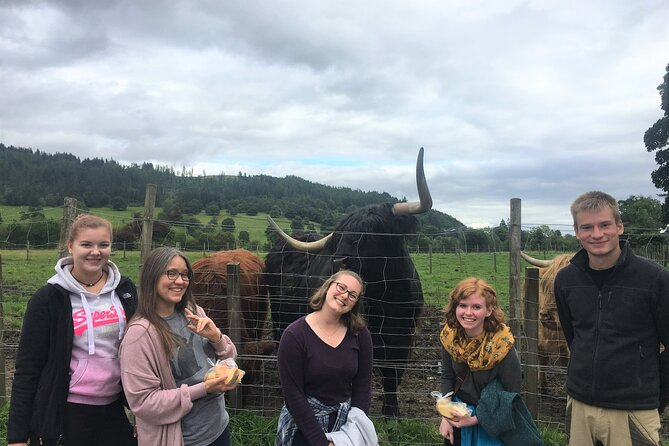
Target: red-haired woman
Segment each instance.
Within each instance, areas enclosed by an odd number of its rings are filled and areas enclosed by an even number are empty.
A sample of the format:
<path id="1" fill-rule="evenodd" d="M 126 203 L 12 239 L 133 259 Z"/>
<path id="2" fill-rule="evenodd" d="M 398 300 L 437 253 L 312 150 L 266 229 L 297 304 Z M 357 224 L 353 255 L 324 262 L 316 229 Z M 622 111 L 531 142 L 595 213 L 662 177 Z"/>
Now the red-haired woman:
<path id="1" fill-rule="evenodd" d="M 441 435 L 452 444 L 457 444 L 454 433 L 454 428 L 460 428 L 462 445 L 503 445 L 504 443 L 489 436 L 487 432 L 479 426 L 476 411 L 482 390 L 497 377 L 506 391 L 518 393 L 521 387 L 521 373 L 520 364 L 510 329 L 504 323 L 504 314 L 500 307 L 495 290 L 484 280 L 477 278 L 468 278 L 463 280 L 451 291 L 449 303 L 444 308 L 446 323 L 440 335 L 442 347 L 442 366 L 441 389 L 442 393 L 455 392 L 452 399 L 465 402 L 473 411 L 472 416 L 450 418 L 442 417 L 440 427 Z"/>

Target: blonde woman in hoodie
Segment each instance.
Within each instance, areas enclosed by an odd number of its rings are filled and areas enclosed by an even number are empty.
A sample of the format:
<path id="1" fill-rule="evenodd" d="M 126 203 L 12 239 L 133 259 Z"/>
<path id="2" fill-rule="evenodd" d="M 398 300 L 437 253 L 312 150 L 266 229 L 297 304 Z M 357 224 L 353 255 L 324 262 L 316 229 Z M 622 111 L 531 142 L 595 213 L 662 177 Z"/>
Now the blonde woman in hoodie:
<path id="1" fill-rule="evenodd" d="M 136 444 L 132 428 L 124 412 L 118 353 L 120 341 L 128 319 L 133 315 L 137 305 L 137 292 L 134 284 L 126 277 L 121 276 L 117 267 L 109 259 L 112 247 L 112 227 L 109 221 L 92 215 L 80 215 L 74 221 L 68 237 L 67 245 L 70 256 L 59 260 L 55 267 L 56 273 L 31 297 L 26 309 L 16 361 L 7 429 L 7 441 L 10 446 L 32 444 L 78 446 L 91 445 L 104 446 Z"/>

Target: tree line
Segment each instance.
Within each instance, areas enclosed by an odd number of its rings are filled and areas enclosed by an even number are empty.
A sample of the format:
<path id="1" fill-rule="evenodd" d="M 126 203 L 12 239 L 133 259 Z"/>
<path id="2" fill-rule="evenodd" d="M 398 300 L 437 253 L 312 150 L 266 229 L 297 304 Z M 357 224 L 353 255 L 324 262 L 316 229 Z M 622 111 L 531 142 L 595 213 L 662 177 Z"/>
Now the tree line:
<path id="1" fill-rule="evenodd" d="M 275 240 L 273 231 L 267 228 L 262 239 L 253 239 L 245 228 L 235 227 L 234 217 L 239 214 L 256 215 L 260 213 L 290 219 L 292 232 L 330 232 L 343 215 L 365 205 L 400 201 L 387 193 L 371 192 L 322 185 L 294 176 L 279 178 L 263 175 L 226 175 L 194 176 L 192 171 L 175 172 L 172 168 L 149 163 L 122 165 L 113 160 L 95 158 L 82 160 L 68 153 L 49 154 L 41 151 L 0 145 L 0 204 L 29 207 L 21 215 L 22 224 L 4 225 L 0 214 L 0 242 L 6 247 L 24 245 L 28 239 L 34 247 L 53 243 L 60 230 L 60 221 L 46 220 L 41 210 L 43 206 L 62 207 L 64 197 L 76 198 L 81 209 L 107 207 L 116 210 L 125 210 L 127 206 L 143 206 L 146 183 L 156 184 L 156 204 L 161 209 L 154 227 L 154 239 L 164 244 L 178 242 L 183 246 L 201 247 L 206 246 L 213 250 L 247 247 L 267 250 Z M 421 223 L 419 233 L 408 239 L 411 248 L 417 250 L 484 252 L 508 250 L 508 226 L 503 218 L 497 227 L 477 229 L 468 228 L 452 216 L 435 210 L 418 216 Z M 666 242 L 659 229 L 663 227 L 662 204 L 653 198 L 632 196 L 619 202 L 628 235 L 635 245 Z M 580 246 L 574 236 L 543 225 L 521 230 L 521 242 L 524 249 L 539 251 L 575 251 Z M 116 231 L 115 239 L 131 249 L 139 239 L 142 215 L 135 215 L 133 220 Z M 194 216 L 202 212 L 212 217 L 208 224 L 203 224 Z"/>
<path id="2" fill-rule="evenodd" d="M 73 155 L 65 153 L 51 153 L 0 144 L 0 204 L 34 206 L 62 206 L 64 197 L 76 198 L 80 206 L 94 208 L 101 207 L 122 210 L 129 206 L 143 206 L 145 186 L 150 183 L 156 185 L 156 206 L 167 209 L 167 220 L 178 221 L 185 215 L 206 211 L 212 214 L 224 209 L 230 214 L 245 213 L 249 215 L 264 213 L 291 219 L 297 216 L 316 222 L 326 227 L 333 227 L 342 214 L 369 204 L 401 201 L 387 193 L 368 192 L 342 187 L 333 187 L 311 182 L 295 176 L 279 178 L 266 175 L 226 174 L 194 176 L 192 170 L 183 169 L 180 173 L 168 166 L 155 166 L 151 163 L 122 165 L 113 160 L 97 158 L 82 160 Z M 424 218 L 432 225 L 442 230 L 463 226 L 459 221 L 449 215 L 433 210 Z"/>

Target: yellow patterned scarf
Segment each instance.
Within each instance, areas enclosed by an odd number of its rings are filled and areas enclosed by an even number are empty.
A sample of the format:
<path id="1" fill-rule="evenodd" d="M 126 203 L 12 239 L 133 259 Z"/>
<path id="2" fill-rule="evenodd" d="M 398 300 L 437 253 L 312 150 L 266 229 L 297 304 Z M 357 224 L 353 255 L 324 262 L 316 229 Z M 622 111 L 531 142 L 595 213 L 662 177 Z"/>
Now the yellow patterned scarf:
<path id="1" fill-rule="evenodd" d="M 457 330 L 451 328 L 447 325 L 445 325 L 440 335 L 440 340 L 445 349 L 455 362 L 466 363 L 472 371 L 479 370 L 489 370 L 503 360 L 506 355 L 514 344 L 514 338 L 508 326 L 502 324 L 502 328 L 494 333 L 489 333 L 484 331 L 481 335 L 471 339 L 457 337 Z"/>

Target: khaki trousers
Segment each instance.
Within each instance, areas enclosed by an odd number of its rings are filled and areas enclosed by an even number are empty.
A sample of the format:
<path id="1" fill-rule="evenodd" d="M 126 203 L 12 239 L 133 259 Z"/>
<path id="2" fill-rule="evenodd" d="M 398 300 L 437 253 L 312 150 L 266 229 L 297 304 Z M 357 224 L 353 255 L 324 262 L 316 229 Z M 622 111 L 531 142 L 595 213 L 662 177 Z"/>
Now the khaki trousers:
<path id="1" fill-rule="evenodd" d="M 661 427 L 659 414 L 657 409 L 639 410 L 622 410 L 602 408 L 585 404 L 568 396 L 567 401 L 566 420 L 567 434 L 569 438 L 569 446 L 660 446 L 659 436 Z"/>

